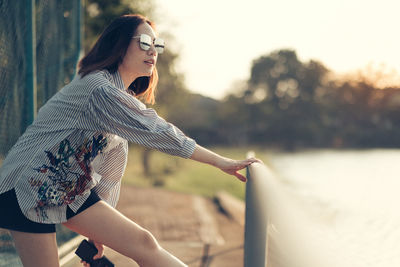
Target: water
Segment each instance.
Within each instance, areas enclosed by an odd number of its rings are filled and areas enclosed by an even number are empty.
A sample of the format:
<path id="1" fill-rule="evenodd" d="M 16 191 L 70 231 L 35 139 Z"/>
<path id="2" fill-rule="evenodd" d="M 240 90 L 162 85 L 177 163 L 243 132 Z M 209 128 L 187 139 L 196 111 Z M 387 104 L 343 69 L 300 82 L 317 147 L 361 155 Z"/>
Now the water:
<path id="1" fill-rule="evenodd" d="M 321 150 L 307 151 L 292 153 L 277 153 L 269 152 L 267 156 L 282 185 L 292 193 L 297 199 L 305 213 L 310 225 L 315 225 L 321 238 L 336 246 L 339 266 L 387 267 L 400 266 L 400 214 L 399 210 L 400 198 L 400 150 L 390 150 L 379 149 L 375 150 L 351 151 Z"/>

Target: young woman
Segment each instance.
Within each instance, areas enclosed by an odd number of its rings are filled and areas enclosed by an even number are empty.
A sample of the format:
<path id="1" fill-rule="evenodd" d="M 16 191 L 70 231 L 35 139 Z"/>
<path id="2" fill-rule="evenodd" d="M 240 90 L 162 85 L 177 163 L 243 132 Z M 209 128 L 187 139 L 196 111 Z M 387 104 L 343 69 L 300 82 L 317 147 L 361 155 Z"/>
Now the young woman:
<path id="1" fill-rule="evenodd" d="M 158 79 L 156 65 L 158 54 L 163 52 L 164 42 L 156 36 L 153 23 L 141 15 L 127 15 L 116 19 L 107 27 L 91 50 L 79 63 L 79 75 L 46 103 L 39 111 L 36 119 L 9 152 L 3 163 L 0 175 L 0 202 L 1 208 L 0 227 L 10 230 L 20 257 L 24 266 L 59 266 L 54 224 L 63 224 L 74 231 L 89 238 L 99 250 L 97 257 L 102 257 L 103 244 L 134 260 L 141 266 L 186 266 L 182 262 L 159 246 L 152 234 L 124 216 L 115 209 L 118 199 L 121 180 L 126 164 L 129 141 L 170 154 L 212 165 L 245 182 L 245 178 L 237 172 L 257 160 L 234 160 L 220 156 L 196 144 L 194 140 L 184 135 L 178 128 L 159 117 L 154 110 L 147 108 L 138 98 L 150 103 L 154 103 L 154 92 Z"/>

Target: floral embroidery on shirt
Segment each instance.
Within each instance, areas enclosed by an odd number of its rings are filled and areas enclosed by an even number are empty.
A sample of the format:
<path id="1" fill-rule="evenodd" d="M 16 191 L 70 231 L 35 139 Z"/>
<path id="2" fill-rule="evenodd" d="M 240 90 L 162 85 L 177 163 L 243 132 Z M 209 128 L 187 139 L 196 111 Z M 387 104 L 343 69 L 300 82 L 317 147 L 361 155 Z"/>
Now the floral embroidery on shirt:
<path id="1" fill-rule="evenodd" d="M 32 178 L 29 181 L 32 187 L 37 187 L 37 190 L 39 199 L 36 210 L 41 217 L 47 217 L 43 208 L 47 206 L 59 206 L 72 203 L 77 195 L 82 194 L 85 190 L 87 185 L 92 179 L 92 171 L 91 163 L 97 155 L 103 151 L 107 144 L 107 139 L 102 134 L 97 137 L 94 137 L 90 140 L 86 140 L 83 144 L 76 149 L 73 149 L 68 139 L 63 140 L 60 144 L 56 155 L 49 151 L 45 151 L 46 155 L 49 160 L 49 164 L 44 164 L 40 167 L 33 169 L 40 173 L 49 173 L 47 181 L 42 181 Z"/>

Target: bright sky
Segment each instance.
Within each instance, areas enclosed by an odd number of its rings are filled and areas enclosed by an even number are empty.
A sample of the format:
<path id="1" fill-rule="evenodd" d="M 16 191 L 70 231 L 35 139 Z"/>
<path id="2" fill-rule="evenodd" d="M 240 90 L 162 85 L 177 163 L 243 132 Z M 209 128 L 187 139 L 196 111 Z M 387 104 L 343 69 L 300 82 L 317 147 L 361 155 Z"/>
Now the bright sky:
<path id="1" fill-rule="evenodd" d="M 376 69 L 384 66 L 385 72 L 400 71 L 400 0 L 243 0 L 239 1 L 229 0 L 155 0 L 159 15 L 154 19 L 160 32 L 166 32 L 174 37 L 174 42 L 166 44 L 181 55 L 177 70 L 184 73 L 187 87 L 192 91 L 216 98 L 222 98 L 237 80 L 248 80 L 252 61 L 255 59 L 279 49 L 288 48 L 296 50 L 298 57 L 303 61 L 314 59 L 320 61 L 328 68 L 339 73 L 353 72 L 359 69 L 364 69 L 369 65 Z"/>

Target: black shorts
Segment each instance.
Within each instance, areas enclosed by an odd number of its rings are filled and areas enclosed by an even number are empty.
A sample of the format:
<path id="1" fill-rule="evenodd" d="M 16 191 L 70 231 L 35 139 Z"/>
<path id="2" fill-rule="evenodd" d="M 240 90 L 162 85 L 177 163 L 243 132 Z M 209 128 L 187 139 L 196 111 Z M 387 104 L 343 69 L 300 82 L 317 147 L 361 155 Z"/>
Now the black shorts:
<path id="1" fill-rule="evenodd" d="M 5 229 L 31 233 L 52 233 L 56 232 L 55 224 L 49 224 L 39 223 L 32 221 L 25 217 L 20 208 L 16 197 L 15 190 L 13 189 L 1 194 L 0 195 L 0 205 L 1 209 L 0 224 L 0 228 L 5 228 Z M 68 219 L 80 213 L 100 200 L 101 200 L 99 196 L 92 190 L 91 191 L 90 196 L 78 210 L 75 214 L 67 205 L 66 215 Z"/>

